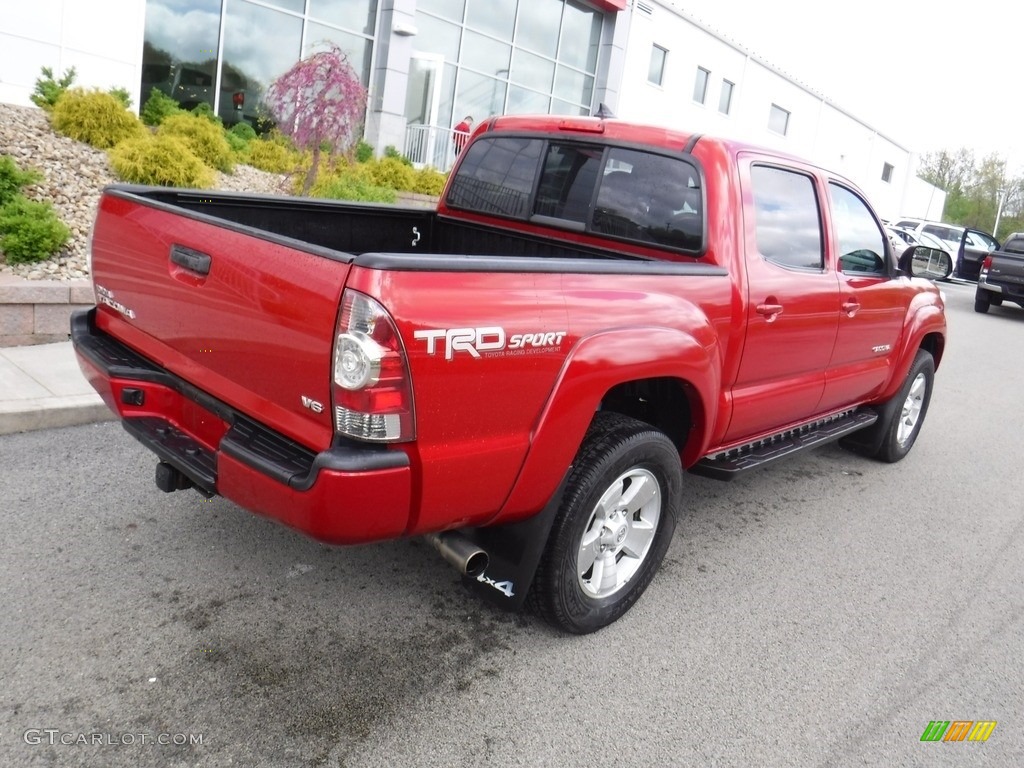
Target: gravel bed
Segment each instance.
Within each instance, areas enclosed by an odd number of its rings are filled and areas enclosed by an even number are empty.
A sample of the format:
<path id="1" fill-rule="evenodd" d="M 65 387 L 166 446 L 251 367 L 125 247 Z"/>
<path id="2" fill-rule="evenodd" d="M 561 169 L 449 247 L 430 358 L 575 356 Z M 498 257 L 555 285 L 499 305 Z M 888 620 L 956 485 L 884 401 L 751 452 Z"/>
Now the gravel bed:
<path id="1" fill-rule="evenodd" d="M 50 128 L 46 113 L 37 108 L 0 104 L 0 155 L 10 155 L 21 168 L 34 168 L 44 175 L 44 181 L 25 189 L 26 197 L 52 202 L 59 217 L 71 230 L 72 236 L 63 250 L 54 258 L 30 264 L 5 264 L 0 255 L 0 275 L 15 275 L 30 279 L 67 280 L 89 277 L 86 259 L 87 238 L 102 187 L 116 181 L 105 152 L 57 134 Z M 215 189 L 272 194 L 287 194 L 287 176 L 259 171 L 249 166 L 237 165 L 233 174 L 216 173 Z"/>

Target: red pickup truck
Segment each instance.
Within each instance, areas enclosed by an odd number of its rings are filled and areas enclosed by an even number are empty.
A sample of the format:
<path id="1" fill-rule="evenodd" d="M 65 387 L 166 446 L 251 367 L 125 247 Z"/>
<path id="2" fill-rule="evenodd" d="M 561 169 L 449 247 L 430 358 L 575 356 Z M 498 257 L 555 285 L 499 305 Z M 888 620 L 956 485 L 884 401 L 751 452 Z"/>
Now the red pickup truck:
<path id="1" fill-rule="evenodd" d="M 545 117 L 494 117 L 477 126 L 435 210 L 130 186 L 108 186 L 99 205 L 91 247 L 97 308 L 72 318 L 72 337 L 82 369 L 129 432 L 157 454 L 157 486 L 219 495 L 325 542 L 347 544 L 424 534 L 484 594 L 515 608 L 527 599 L 544 618 L 571 632 L 591 632 L 621 617 L 648 586 L 667 549 L 678 517 L 684 470 L 725 478 L 831 439 L 891 463 L 911 450 L 925 417 L 946 334 L 943 300 L 930 281 L 913 278 L 913 248 L 895 265 L 880 220 L 853 183 L 804 161 L 733 142 L 615 120 Z"/>

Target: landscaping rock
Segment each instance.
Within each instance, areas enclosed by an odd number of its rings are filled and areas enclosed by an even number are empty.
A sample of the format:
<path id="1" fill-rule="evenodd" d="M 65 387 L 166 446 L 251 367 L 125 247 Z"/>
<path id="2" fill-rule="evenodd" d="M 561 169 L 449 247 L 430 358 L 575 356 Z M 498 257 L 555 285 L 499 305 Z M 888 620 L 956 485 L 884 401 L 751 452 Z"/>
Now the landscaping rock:
<path id="1" fill-rule="evenodd" d="M 44 174 L 44 181 L 25 189 L 26 196 L 38 201 L 48 200 L 53 204 L 58 216 L 72 231 L 71 238 L 63 250 L 52 259 L 31 264 L 5 264 L 0 259 L 0 274 L 11 274 L 30 279 L 70 280 L 89 276 L 86 259 L 87 239 L 101 191 L 105 185 L 116 182 L 105 152 L 57 134 L 51 129 L 46 113 L 41 109 L 0 103 L 0 155 L 10 155 L 21 168 L 33 168 Z M 237 165 L 233 174 L 216 173 L 215 189 L 274 194 L 288 194 L 287 176 L 269 173 L 244 165 Z"/>

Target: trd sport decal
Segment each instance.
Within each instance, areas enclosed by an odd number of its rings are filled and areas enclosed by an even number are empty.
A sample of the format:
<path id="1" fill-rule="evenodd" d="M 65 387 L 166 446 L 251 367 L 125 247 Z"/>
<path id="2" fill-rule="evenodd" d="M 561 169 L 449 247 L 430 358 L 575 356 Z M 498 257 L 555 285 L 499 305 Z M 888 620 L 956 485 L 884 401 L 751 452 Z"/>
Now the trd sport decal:
<path id="1" fill-rule="evenodd" d="M 534 352 L 552 351 L 558 349 L 568 331 L 543 331 L 532 333 L 518 333 L 508 336 L 502 327 L 492 326 L 490 327 L 439 329 L 428 329 L 414 332 L 414 339 L 426 341 L 426 351 L 428 355 L 444 354 L 445 360 L 452 360 L 457 352 L 465 351 L 475 358 L 480 358 L 482 353 L 487 353 L 491 356 L 500 356 L 512 354 L 527 354 Z"/>

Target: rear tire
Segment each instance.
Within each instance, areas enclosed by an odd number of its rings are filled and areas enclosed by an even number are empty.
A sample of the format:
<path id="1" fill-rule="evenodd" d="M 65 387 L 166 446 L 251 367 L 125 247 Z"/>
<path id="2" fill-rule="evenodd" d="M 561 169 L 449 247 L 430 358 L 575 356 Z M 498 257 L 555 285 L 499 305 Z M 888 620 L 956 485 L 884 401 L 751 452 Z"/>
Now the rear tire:
<path id="1" fill-rule="evenodd" d="M 984 314 L 988 312 L 991 303 L 986 291 L 980 288 L 976 289 L 974 308 L 976 312 Z"/>
<path id="2" fill-rule="evenodd" d="M 886 428 L 880 449 L 876 458 L 889 463 L 897 462 L 907 455 L 915 443 L 927 413 L 934 381 L 934 360 L 931 354 L 924 350 L 919 350 L 909 371 L 905 381 L 895 399 L 897 405 Z"/>
<path id="3" fill-rule="evenodd" d="M 682 471 L 678 450 L 665 434 L 642 422 L 616 413 L 598 412 L 577 455 L 531 591 L 531 605 L 546 621 L 571 633 L 584 634 L 598 630 L 620 618 L 645 591 L 663 559 L 673 535 L 681 499 Z"/>

